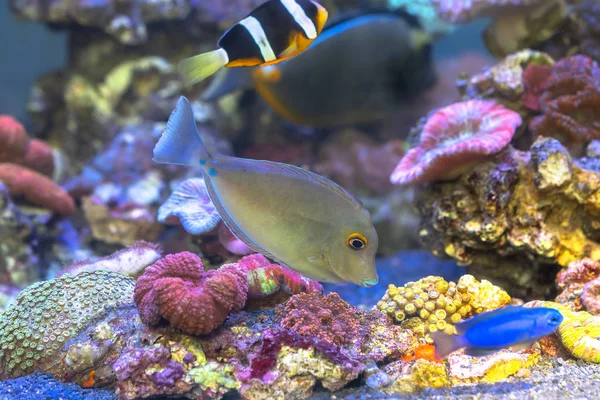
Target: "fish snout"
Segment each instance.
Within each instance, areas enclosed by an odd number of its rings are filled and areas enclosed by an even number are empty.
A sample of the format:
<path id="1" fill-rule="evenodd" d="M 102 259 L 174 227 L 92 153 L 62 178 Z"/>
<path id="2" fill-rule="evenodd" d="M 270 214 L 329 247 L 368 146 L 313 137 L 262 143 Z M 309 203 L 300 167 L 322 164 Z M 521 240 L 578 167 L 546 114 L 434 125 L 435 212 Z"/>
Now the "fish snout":
<path id="1" fill-rule="evenodd" d="M 367 278 L 363 279 L 361 287 L 362 286 L 368 288 L 375 286 L 379 281 L 379 279 L 377 276 L 374 278 Z"/>

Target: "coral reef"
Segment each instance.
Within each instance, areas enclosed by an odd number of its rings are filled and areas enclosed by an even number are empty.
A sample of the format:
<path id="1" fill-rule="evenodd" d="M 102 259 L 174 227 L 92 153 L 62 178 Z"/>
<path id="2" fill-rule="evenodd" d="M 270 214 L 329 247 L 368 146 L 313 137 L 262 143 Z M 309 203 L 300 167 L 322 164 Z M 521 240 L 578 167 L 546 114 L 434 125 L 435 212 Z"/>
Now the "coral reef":
<path id="1" fill-rule="evenodd" d="M 574 357 L 586 361 L 600 364 L 600 316 L 594 316 L 587 312 L 583 311 L 574 312 L 565 306 L 557 303 L 545 301 L 532 301 L 524 306 L 535 307 L 547 307 L 554 308 L 560 311 L 564 318 L 556 333 L 562 344 L 569 352 Z"/>
<path id="2" fill-rule="evenodd" d="M 475 275 L 486 278 L 509 289 L 512 295 L 526 298 L 547 296 L 552 293 L 551 278 L 559 266 L 566 267 L 569 263 L 587 257 L 596 260 L 600 254 L 594 227 L 598 176 L 596 172 L 574 162 L 565 148 L 555 139 L 539 138 L 527 153 L 508 148 L 498 159 L 479 165 L 476 169 L 460 178 L 457 183 L 441 183 L 429 186 L 423 190 L 418 202 L 423 218 L 420 234 L 425 246 L 440 256 L 450 256 L 470 269 Z"/>
<path id="3" fill-rule="evenodd" d="M 599 121 L 595 111 L 600 103 L 600 68 L 596 62 L 585 56 L 578 55 L 562 59 L 552 66 L 550 70 L 539 70 L 531 71 L 532 66 L 529 66 L 525 72 L 524 76 L 528 85 L 527 95 L 537 101 L 529 101 L 530 106 L 539 106 L 533 110 L 543 113 L 531 120 L 530 129 L 534 136 L 549 136 L 557 138 L 565 145 L 587 143 L 593 139 L 600 139 Z M 543 82 L 527 82 L 527 78 L 533 76 L 537 79 L 547 77 Z"/>
<path id="4" fill-rule="evenodd" d="M 69 352 L 64 352 L 64 346 L 94 319 L 102 317 L 112 308 L 117 308 L 131 303 L 135 281 L 129 277 L 106 271 L 94 272 L 83 272 L 75 276 L 67 275 L 48 281 L 35 283 L 21 292 L 13 304 L 0 314 L 0 378 L 5 379 L 26 375 L 36 370 L 59 374 L 64 372 L 65 362 L 69 365 Z"/>
<path id="5" fill-rule="evenodd" d="M 501 57 L 522 49 L 538 45 L 551 38 L 566 16 L 565 6 L 563 0 L 476 0 L 472 1 L 456 0 L 432 0 L 433 4 L 436 8 L 440 18 L 446 21 L 454 23 L 464 23 L 480 17 L 491 17 L 493 20 L 483 33 L 483 37 L 488 49 L 494 56 Z"/>
<path id="6" fill-rule="evenodd" d="M 145 270 L 143 275 L 137 280 L 134 298 L 140 312 L 140 317 L 145 324 L 156 325 L 164 318 L 174 327 L 191 334 L 205 334 L 212 331 L 222 324 L 230 312 L 240 310 L 245 305 L 248 289 L 248 283 L 245 274 L 233 265 L 226 265 L 217 270 L 204 271 L 200 257 L 188 252 L 169 255 Z"/>
<path id="7" fill-rule="evenodd" d="M 499 152 L 508 145 L 516 129 L 522 123 L 519 114 L 491 101 L 477 100 L 468 101 L 454 104 L 437 111 L 428 119 L 423 128 L 418 147 L 409 150 L 392 173 L 390 178 L 393 183 L 398 184 L 420 183 L 435 180 L 449 180 L 457 177 L 466 171 L 488 159 Z"/>
<path id="8" fill-rule="evenodd" d="M 428 332 L 443 331 L 450 334 L 456 333 L 455 325 L 463 320 L 480 313 L 508 305 L 511 299 L 505 291 L 485 280 L 480 282 L 470 275 L 464 275 L 456 282 L 448 282 L 441 277 L 429 276 L 414 282 L 410 282 L 402 287 L 397 287 L 391 284 L 383 297 L 377 304 L 377 308 L 391 317 L 404 328 L 413 330 L 417 335 L 431 342 Z"/>
<path id="9" fill-rule="evenodd" d="M 137 1 L 129 0 L 118 6 L 114 1 L 84 2 L 72 3 L 67 0 L 44 0 L 32 2 L 21 0 L 11 0 L 12 10 L 18 18 L 36 21 L 44 21 L 51 24 L 68 25 L 74 23 L 86 27 L 99 28 L 110 34 L 124 45 L 133 45 L 145 42 L 147 38 L 147 24 L 164 21 L 185 19 L 192 10 L 193 2 L 186 0 L 156 2 L 152 1 Z"/>
<path id="10" fill-rule="evenodd" d="M 585 310 L 595 315 L 600 315 L 600 294 L 597 289 L 600 284 L 600 264 L 590 259 L 584 259 L 570 263 L 566 269 L 558 273 L 556 280 L 558 288 L 563 291 L 556 297 L 556 302 L 564 305 L 573 311 L 578 311 Z"/>
<path id="11" fill-rule="evenodd" d="M 80 260 L 61 271 L 59 276 L 63 275 L 67 273 L 74 275 L 87 271 L 89 272 L 99 270 L 109 271 L 130 276 L 135 278 L 140 276 L 146 267 L 154 263 L 160 259 L 162 255 L 159 246 L 152 243 L 142 241 L 138 241 L 131 246 L 116 252 L 108 256 L 95 260 Z"/>

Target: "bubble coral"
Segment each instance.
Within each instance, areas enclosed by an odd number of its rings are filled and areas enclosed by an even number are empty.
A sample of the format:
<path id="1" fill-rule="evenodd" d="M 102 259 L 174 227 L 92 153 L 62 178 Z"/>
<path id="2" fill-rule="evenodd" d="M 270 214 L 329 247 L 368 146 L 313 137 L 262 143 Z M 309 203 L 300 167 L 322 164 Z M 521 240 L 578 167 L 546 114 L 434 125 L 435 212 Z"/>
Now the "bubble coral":
<path id="1" fill-rule="evenodd" d="M 34 171 L 16 164 L 6 163 L 0 163 L 0 179 L 5 185 L 12 196 L 22 196 L 28 201 L 36 205 L 57 213 L 64 217 L 70 216 L 75 210 L 75 203 L 71 196 L 53 181 L 49 178 Z"/>
<path id="2" fill-rule="evenodd" d="M 561 312 L 564 318 L 556 333 L 565 348 L 569 351 L 571 355 L 581 360 L 596 363 L 600 363 L 600 316 L 594 316 L 587 312 L 583 311 L 575 312 L 563 305 L 554 302 L 544 301 L 533 301 L 523 305 L 529 307 L 548 307 L 556 309 Z"/>
<path id="3" fill-rule="evenodd" d="M 134 300 L 139 310 L 142 321 L 149 325 L 157 325 L 162 319 L 166 319 L 174 327 L 191 334 L 206 334 L 220 326 L 231 311 L 239 310 L 245 305 L 248 289 L 247 275 L 233 264 L 223 266 L 217 270 L 204 271 L 201 259 L 190 251 L 169 255 L 147 268 L 137 281 L 134 296 Z"/>
<path id="4" fill-rule="evenodd" d="M 391 316 L 397 322 L 407 329 L 411 329 L 428 340 L 427 332 L 443 331 L 450 334 L 455 333 L 455 325 L 467 318 L 479 313 L 491 310 L 507 305 L 510 301 L 510 296 L 503 290 L 484 280 L 480 282 L 470 275 L 463 275 L 458 282 L 447 282 L 443 278 L 435 276 L 429 276 L 415 282 L 409 282 L 402 287 L 397 287 L 391 284 L 381 300 L 376 304 L 379 310 Z"/>
<path id="5" fill-rule="evenodd" d="M 536 97 L 535 91 L 542 92 L 538 97 L 539 101 L 531 105 L 538 107 L 542 114 L 531 121 L 529 126 L 533 134 L 537 136 L 549 136 L 556 137 L 564 143 L 585 143 L 600 138 L 600 120 L 596 111 L 600 105 L 600 68 L 596 62 L 585 56 L 577 55 L 562 59 L 555 64 L 547 75 L 547 79 L 542 83 L 529 84 L 528 96 Z M 531 72 L 525 76 L 533 76 Z"/>
<path id="6" fill-rule="evenodd" d="M 92 321 L 102 316 L 110 309 L 131 304 L 135 280 L 127 276 L 107 271 L 83 272 L 75 276 L 67 274 L 59 278 L 33 284 L 22 291 L 17 298 L 0 316 L 0 379 L 4 379 L 26 375 L 36 370 L 45 371 L 56 362 L 55 358 L 66 356 L 60 351 L 69 340 L 74 337 Z"/>
<path id="7" fill-rule="evenodd" d="M 481 100 L 469 100 L 464 102 L 456 103 L 438 110 L 427 120 L 421 135 L 419 146 L 408 151 L 391 175 L 391 181 L 396 184 L 421 183 L 436 180 L 446 180 L 456 178 L 469 169 L 498 153 L 509 144 L 516 129 L 522 123 L 519 114 L 491 101 Z"/>

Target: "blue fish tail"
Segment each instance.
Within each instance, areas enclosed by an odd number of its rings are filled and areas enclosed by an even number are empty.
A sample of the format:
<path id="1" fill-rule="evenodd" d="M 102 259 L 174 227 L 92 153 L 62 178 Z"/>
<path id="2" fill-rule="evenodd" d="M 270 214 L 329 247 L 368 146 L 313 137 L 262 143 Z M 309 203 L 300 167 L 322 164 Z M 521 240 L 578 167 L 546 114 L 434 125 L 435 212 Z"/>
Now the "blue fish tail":
<path id="1" fill-rule="evenodd" d="M 212 158 L 206 149 L 203 143 L 196 125 L 190 102 L 186 97 L 181 96 L 176 107 L 169 118 L 167 125 L 153 152 L 153 161 L 159 163 L 189 166 L 199 164 L 205 164 Z"/>
<path id="2" fill-rule="evenodd" d="M 438 359 L 443 359 L 451 353 L 465 346 L 462 342 L 462 336 L 451 335 L 441 332 L 430 332 L 429 334 L 434 342 L 435 346 L 435 357 Z"/>

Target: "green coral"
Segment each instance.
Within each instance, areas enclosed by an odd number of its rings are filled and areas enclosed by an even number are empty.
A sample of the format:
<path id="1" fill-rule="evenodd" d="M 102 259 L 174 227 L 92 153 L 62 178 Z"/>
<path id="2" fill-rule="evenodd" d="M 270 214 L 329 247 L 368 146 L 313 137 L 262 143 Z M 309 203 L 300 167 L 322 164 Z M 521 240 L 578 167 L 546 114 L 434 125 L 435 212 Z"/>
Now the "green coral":
<path id="1" fill-rule="evenodd" d="M 231 365 L 225 365 L 212 361 L 210 361 L 190 370 L 188 374 L 193 380 L 196 383 L 200 386 L 203 391 L 208 389 L 215 393 L 225 393 L 230 389 L 239 389 L 240 384 L 236 379 L 234 373 L 234 367 Z"/>
<path id="2" fill-rule="evenodd" d="M 21 292 L 15 301 L 0 316 L 0 378 L 11 378 L 29 374 L 36 370 L 41 370 L 52 361 L 58 351 L 63 348 L 68 341 L 89 325 L 90 322 L 103 315 L 111 308 L 131 304 L 135 281 L 128 276 L 106 271 L 82 272 L 75 276 L 68 274 L 52 280 L 33 284 Z"/>

